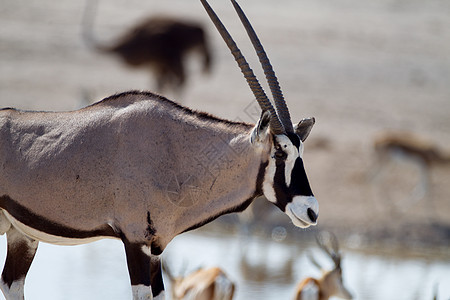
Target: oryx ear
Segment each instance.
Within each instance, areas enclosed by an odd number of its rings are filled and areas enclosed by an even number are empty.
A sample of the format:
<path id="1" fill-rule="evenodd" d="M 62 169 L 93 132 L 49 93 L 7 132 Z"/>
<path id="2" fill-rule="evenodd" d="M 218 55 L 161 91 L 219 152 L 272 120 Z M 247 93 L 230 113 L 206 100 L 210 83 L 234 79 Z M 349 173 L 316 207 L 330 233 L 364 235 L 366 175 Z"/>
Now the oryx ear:
<path id="1" fill-rule="evenodd" d="M 302 141 L 303 143 L 309 135 L 313 126 L 315 123 L 315 118 L 313 117 L 310 118 L 307 118 L 303 119 L 296 125 L 294 129 L 296 133 L 300 138 Z"/>
<path id="2" fill-rule="evenodd" d="M 260 118 L 251 135 L 251 143 L 260 142 L 265 140 L 267 136 L 268 132 L 270 119 L 270 115 L 269 111 L 263 111 Z"/>

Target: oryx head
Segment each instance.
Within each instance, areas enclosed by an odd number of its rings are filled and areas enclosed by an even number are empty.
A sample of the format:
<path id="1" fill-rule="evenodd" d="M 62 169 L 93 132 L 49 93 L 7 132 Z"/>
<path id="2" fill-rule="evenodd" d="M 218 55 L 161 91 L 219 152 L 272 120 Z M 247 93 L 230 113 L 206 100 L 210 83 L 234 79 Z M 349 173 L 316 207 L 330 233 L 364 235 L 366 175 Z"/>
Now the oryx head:
<path id="1" fill-rule="evenodd" d="M 291 121 L 289 112 L 281 91 L 279 84 L 268 58 L 256 34 L 247 18 L 235 0 L 231 1 L 241 20 L 248 34 L 257 53 L 273 96 L 275 109 L 271 103 L 235 42 L 206 0 L 201 0 L 202 4 L 232 53 L 262 110 L 262 116 L 252 132 L 251 142 L 256 146 L 260 144 L 269 145 L 268 160 L 262 188 L 263 192 L 267 199 L 277 206 L 288 215 L 296 226 L 305 228 L 316 224 L 319 210 L 318 203 L 311 190 L 303 164 L 303 144 L 314 124 L 314 118 L 304 119 L 294 126 Z"/>

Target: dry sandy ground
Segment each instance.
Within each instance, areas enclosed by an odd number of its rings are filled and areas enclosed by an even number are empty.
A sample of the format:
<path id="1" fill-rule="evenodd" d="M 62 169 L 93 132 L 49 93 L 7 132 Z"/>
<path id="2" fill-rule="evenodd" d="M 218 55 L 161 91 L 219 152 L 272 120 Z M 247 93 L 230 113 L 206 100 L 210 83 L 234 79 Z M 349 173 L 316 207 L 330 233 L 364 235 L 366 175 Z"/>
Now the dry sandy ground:
<path id="1" fill-rule="evenodd" d="M 266 47 L 283 88 L 294 120 L 315 115 L 317 122 L 306 148 L 305 159 L 310 181 L 321 206 L 320 223 L 323 228 L 342 228 L 349 232 L 362 232 L 371 237 L 387 237 L 430 241 L 448 246 L 450 238 L 450 166 L 439 165 L 432 169 L 432 193 L 414 203 L 407 198 L 418 174 L 414 166 L 401 163 L 389 171 L 390 177 L 382 187 L 373 184 L 369 175 L 373 165 L 372 143 L 375 136 L 385 130 L 412 131 L 450 152 L 450 2 L 442 0 L 391 0 L 369 1 L 347 0 L 284 0 L 275 2 L 267 0 L 247 0 L 242 3 Z M 84 1 L 16 0 L 0 0 L 0 107 L 13 107 L 37 110 L 72 110 L 117 92 L 133 89 L 152 89 L 153 83 L 148 71 L 128 69 L 114 57 L 94 53 L 83 44 L 80 32 Z M 191 76 L 185 90 L 179 94 L 168 92 L 168 96 L 188 106 L 230 119 L 255 120 L 248 107 L 254 105 L 251 94 L 229 53 L 211 25 L 198 1 L 179 0 L 167 1 L 110 0 L 101 2 L 94 32 L 101 41 L 108 43 L 144 16 L 166 14 L 201 21 L 207 28 L 214 52 L 213 73 L 209 76 L 201 75 L 199 62 L 194 59 L 189 65 Z M 256 70 L 258 65 L 253 52 L 228 0 L 213 0 L 212 4 L 228 26 Z"/>

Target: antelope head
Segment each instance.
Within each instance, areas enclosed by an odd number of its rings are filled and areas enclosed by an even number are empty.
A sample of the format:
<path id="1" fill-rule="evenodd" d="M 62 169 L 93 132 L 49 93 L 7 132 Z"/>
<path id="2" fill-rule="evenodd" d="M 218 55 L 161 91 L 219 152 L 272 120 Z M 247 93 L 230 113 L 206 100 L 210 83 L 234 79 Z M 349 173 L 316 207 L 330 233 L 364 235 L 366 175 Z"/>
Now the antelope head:
<path id="1" fill-rule="evenodd" d="M 343 282 L 341 262 L 341 254 L 340 254 L 338 241 L 335 235 L 329 232 L 322 232 L 321 234 L 316 236 L 316 241 L 319 247 L 330 257 L 334 264 L 334 268 L 327 271 L 323 271 L 323 276 L 319 279 L 321 292 L 323 295 L 330 296 L 335 296 L 344 299 L 349 299 L 349 300 L 353 298 L 350 292 L 348 291 Z M 312 257 L 309 258 L 315 266 L 322 270 L 324 270 L 318 262 Z"/>
<path id="2" fill-rule="evenodd" d="M 317 223 L 319 207 L 310 187 L 303 164 L 303 143 L 308 136 L 315 122 L 314 118 L 304 119 L 294 126 L 291 121 L 289 112 L 277 79 L 265 51 L 249 21 L 240 7 L 235 0 L 231 1 L 245 28 L 256 51 L 262 66 L 273 97 L 274 107 L 262 88 L 252 70 L 234 41 L 206 0 L 201 0 L 202 4 L 235 58 L 262 111 L 261 117 L 254 129 L 251 136 L 251 143 L 256 147 L 268 149 L 266 158 L 264 162 L 267 163 L 262 189 L 263 193 L 268 200 L 273 203 L 289 216 L 295 226 L 306 228 Z"/>

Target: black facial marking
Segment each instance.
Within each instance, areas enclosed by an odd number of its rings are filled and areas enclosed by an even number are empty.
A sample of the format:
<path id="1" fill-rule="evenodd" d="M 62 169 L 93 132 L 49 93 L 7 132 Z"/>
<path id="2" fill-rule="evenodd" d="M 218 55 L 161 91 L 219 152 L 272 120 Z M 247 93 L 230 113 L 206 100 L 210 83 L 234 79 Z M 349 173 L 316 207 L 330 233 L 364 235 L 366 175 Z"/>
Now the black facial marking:
<path id="1" fill-rule="evenodd" d="M 293 133 L 287 133 L 287 135 L 290 140 L 297 149 L 299 149 L 300 145 L 300 139 L 297 134 Z"/>
<path id="2" fill-rule="evenodd" d="M 309 183 L 304 167 L 303 161 L 301 158 L 297 158 L 293 170 L 292 169 L 291 183 L 289 188 L 292 194 L 295 195 L 309 196 L 313 196 L 312 190 L 311 189 Z"/>
<path id="3" fill-rule="evenodd" d="M 4 209 L 16 219 L 22 223 L 28 226 L 51 235 L 69 238 L 73 238 L 82 239 L 101 236 L 118 237 L 118 234 L 107 224 L 98 228 L 90 230 L 81 230 L 70 228 L 52 221 L 42 216 L 35 214 L 5 194 L 4 196 L 0 196 L 0 207 Z"/>
<path id="4" fill-rule="evenodd" d="M 275 146 L 275 150 L 274 157 L 277 161 L 276 163 L 279 163 L 279 161 L 283 161 L 287 158 L 287 154 L 283 149 L 283 148 L 279 143 L 275 141 L 274 148 Z"/>
<path id="5" fill-rule="evenodd" d="M 291 202 L 295 196 L 313 196 L 313 194 L 309 184 L 303 164 L 303 161 L 300 157 L 296 159 L 291 175 L 291 182 L 288 188 L 286 181 L 285 172 L 286 165 L 285 164 L 285 160 L 276 159 L 276 167 L 274 179 L 274 189 L 277 201 L 275 204 L 278 207 L 283 211 L 285 211 L 286 205 Z"/>
<path id="6" fill-rule="evenodd" d="M 289 192 L 289 188 L 287 186 L 285 178 L 285 163 L 284 161 L 280 162 L 276 161 L 276 167 L 274 179 L 274 189 L 277 201 L 276 201 L 275 205 L 281 209 L 279 210 L 285 211 L 285 208 L 288 203 L 292 201 L 292 197 Z"/>

